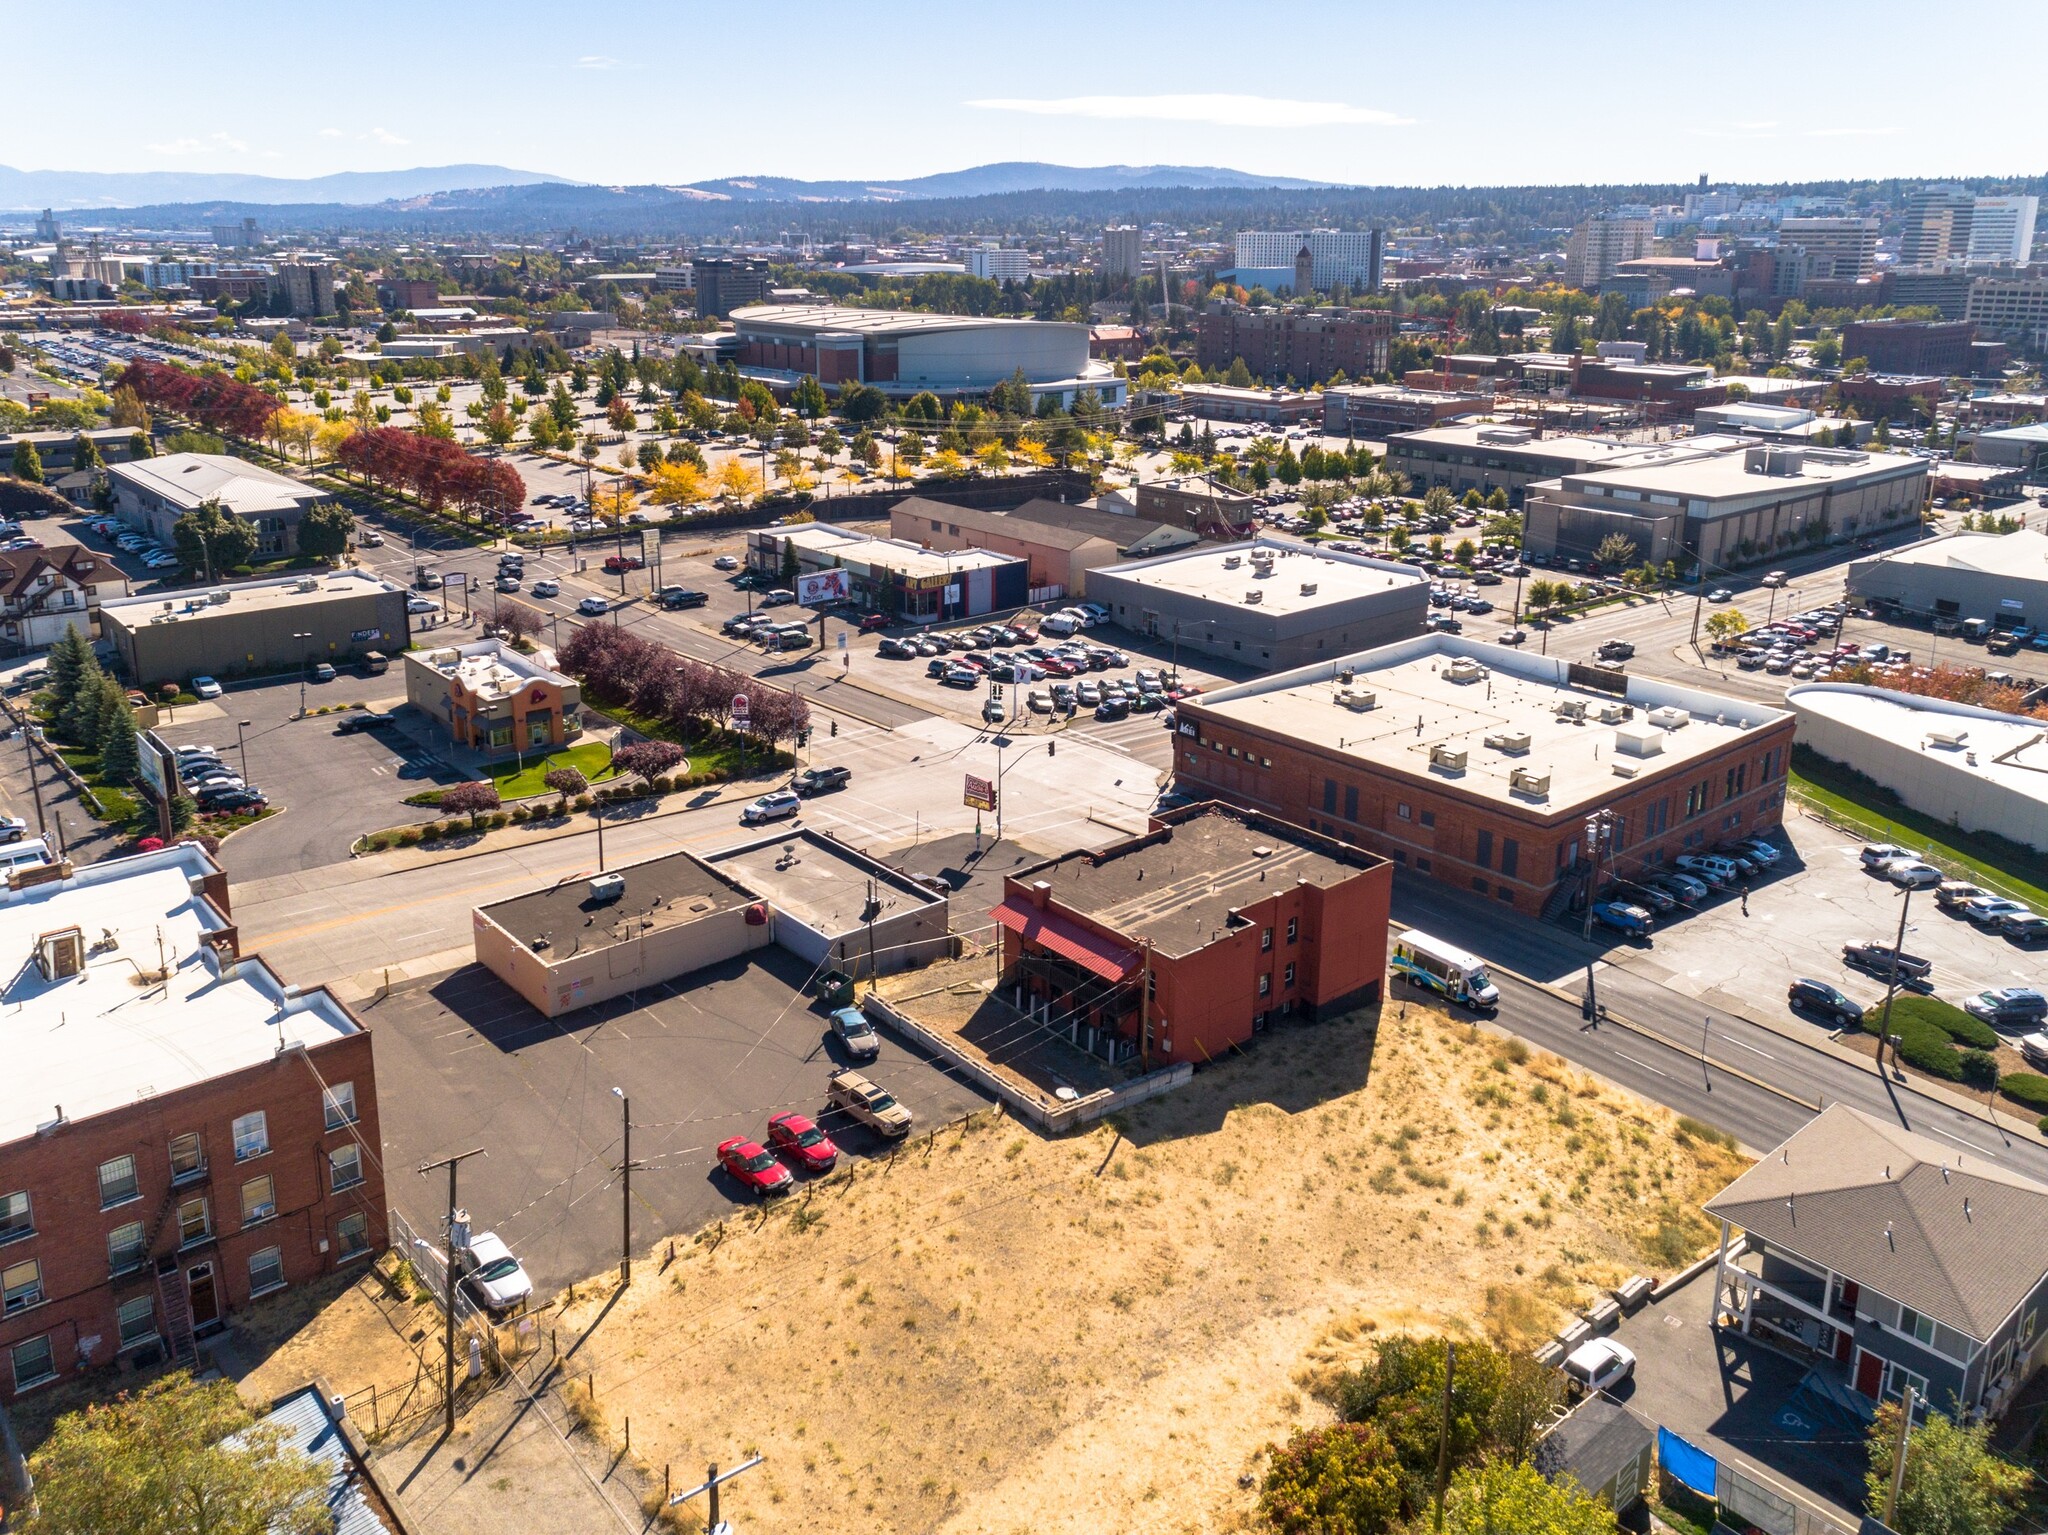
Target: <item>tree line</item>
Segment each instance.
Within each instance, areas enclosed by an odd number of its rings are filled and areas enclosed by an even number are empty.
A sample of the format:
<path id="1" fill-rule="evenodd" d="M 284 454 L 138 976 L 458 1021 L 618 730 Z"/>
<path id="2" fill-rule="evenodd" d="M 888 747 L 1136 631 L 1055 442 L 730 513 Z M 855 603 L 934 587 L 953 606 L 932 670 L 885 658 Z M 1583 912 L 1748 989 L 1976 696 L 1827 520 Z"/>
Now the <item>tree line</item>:
<path id="1" fill-rule="evenodd" d="M 686 745 L 690 739 L 733 728 L 732 704 L 735 697 L 746 696 L 750 706 L 745 734 L 772 745 L 795 740 L 811 726 L 808 701 L 794 691 L 769 686 L 744 671 L 686 659 L 664 645 L 609 625 L 591 624 L 580 627 L 558 650 L 558 664 L 581 681 L 597 702 L 625 705 L 642 719 L 660 724 Z"/>

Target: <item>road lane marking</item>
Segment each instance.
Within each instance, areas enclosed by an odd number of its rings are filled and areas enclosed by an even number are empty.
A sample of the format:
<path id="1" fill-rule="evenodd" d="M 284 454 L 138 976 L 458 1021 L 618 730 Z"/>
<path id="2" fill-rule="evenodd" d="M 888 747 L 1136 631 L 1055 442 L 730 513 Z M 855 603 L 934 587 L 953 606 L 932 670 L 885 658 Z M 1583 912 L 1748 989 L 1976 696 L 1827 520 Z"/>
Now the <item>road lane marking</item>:
<path id="1" fill-rule="evenodd" d="M 1996 1153 L 1990 1152 L 1972 1142 L 1966 1140 L 1936 1126 L 1930 1124 L 1927 1127 L 1931 1132 L 1964 1146 L 1977 1153 L 1991 1159 L 1996 1160 Z"/>
<path id="2" fill-rule="evenodd" d="M 1627 1061 L 1643 1069 L 1661 1077 L 1669 1078 L 1669 1074 L 1636 1058 L 1618 1050 L 1613 1053 L 1619 1058 Z"/>
<path id="3" fill-rule="evenodd" d="M 1767 1059 L 1775 1060 L 1778 1058 L 1767 1052 L 1724 1033 L 1716 1037 L 1722 1038 L 1725 1042 L 1750 1051 Z"/>

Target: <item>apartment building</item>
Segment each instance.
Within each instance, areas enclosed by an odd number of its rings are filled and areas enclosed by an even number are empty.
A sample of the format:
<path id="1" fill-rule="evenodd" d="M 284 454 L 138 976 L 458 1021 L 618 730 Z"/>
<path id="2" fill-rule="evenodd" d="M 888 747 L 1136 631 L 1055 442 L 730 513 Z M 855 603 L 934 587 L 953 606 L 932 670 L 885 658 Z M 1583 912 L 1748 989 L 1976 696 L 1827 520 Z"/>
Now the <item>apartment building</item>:
<path id="1" fill-rule="evenodd" d="M 975 247 L 964 252 L 964 262 L 968 275 L 1000 283 L 1022 284 L 1029 280 L 1030 272 L 1029 252 L 1022 249 L 997 247 Z"/>
<path id="2" fill-rule="evenodd" d="M 1329 229 L 1281 231 L 1240 231 L 1235 237 L 1235 259 L 1240 282 L 1263 275 L 1294 287 L 1297 261 L 1304 249 L 1309 255 L 1308 279 L 1315 292 L 1329 293 L 1341 285 L 1355 292 L 1377 291 L 1383 280 L 1383 231 L 1376 229 L 1352 231 Z M 1275 282 L 1266 279 L 1264 286 L 1273 287 Z"/>
<path id="3" fill-rule="evenodd" d="M 1591 216 L 1574 228 L 1567 245 L 1563 282 L 1569 287 L 1590 290 L 1614 277 L 1621 263 L 1651 256 L 1654 243 L 1654 226 L 1651 218 L 1604 213 Z"/>
<path id="4" fill-rule="evenodd" d="M 1227 369 L 1240 357 L 1255 376 L 1273 383 L 1291 378 L 1299 384 L 1321 383 L 1341 370 L 1350 379 L 1369 377 L 1386 372 L 1394 328 L 1392 317 L 1384 310 L 1355 310 L 1333 307 L 1250 307 L 1233 303 L 1212 304 L 1200 317 L 1196 357 L 1202 369 Z"/>
<path id="5" fill-rule="evenodd" d="M 1980 276 L 1971 286 L 1964 318 L 1985 333 L 2011 339 L 2036 352 L 2048 349 L 2048 273 L 2037 272 L 2026 274 Z"/>
<path id="6" fill-rule="evenodd" d="M 1135 278 L 1140 274 L 1142 259 L 1142 241 L 1140 229 L 1132 224 L 1106 227 L 1102 237 L 1101 269 L 1105 276 L 1116 278 Z"/>

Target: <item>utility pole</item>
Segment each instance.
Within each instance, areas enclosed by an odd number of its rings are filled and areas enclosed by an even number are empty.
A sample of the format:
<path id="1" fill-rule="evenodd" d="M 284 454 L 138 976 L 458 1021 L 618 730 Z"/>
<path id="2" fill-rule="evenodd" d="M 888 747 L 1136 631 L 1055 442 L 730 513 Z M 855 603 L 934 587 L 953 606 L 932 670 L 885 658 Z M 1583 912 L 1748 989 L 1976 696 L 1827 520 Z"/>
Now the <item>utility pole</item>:
<path id="1" fill-rule="evenodd" d="M 1897 1504 L 1902 1492 L 1915 1399 L 1913 1387 L 1909 1384 L 1904 1387 L 1900 1427 L 1895 1447 L 1891 1481 L 1887 1491 L 1883 1522 L 1888 1528 L 1892 1527 Z"/>
<path id="2" fill-rule="evenodd" d="M 623 1290 L 630 1285 L 632 1245 L 632 1212 L 631 1173 L 635 1166 L 631 1150 L 630 1101 L 622 1088 L 614 1087 L 611 1092 L 622 1101 L 622 1156 L 620 1166 L 623 1184 L 622 1211 L 622 1242 L 620 1272 L 620 1285 Z"/>
<path id="3" fill-rule="evenodd" d="M 452 1437 L 455 1426 L 455 1382 L 456 1360 L 454 1332 L 455 1315 L 456 1259 L 454 1240 L 458 1209 L 457 1196 L 457 1176 L 460 1163 L 470 1158 L 489 1155 L 482 1147 L 473 1149 L 444 1159 L 422 1164 L 418 1170 L 422 1176 L 444 1166 L 448 1174 L 448 1241 L 444 1266 L 445 1432 Z"/>
<path id="4" fill-rule="evenodd" d="M 668 1500 L 670 1506 L 676 1506 L 700 1494 L 708 1494 L 708 1512 L 707 1531 L 715 1532 L 721 1529 L 719 1488 L 722 1483 L 729 1481 L 760 1464 L 764 1457 L 758 1454 L 729 1471 L 721 1473 L 715 1462 L 709 1466 L 706 1481 L 699 1486 L 673 1495 Z"/>
<path id="5" fill-rule="evenodd" d="M 874 928 L 874 920 L 877 913 L 878 903 L 875 882 L 871 876 L 867 881 L 867 896 L 864 911 L 867 933 L 870 995 L 875 991 L 877 973 Z"/>
<path id="6" fill-rule="evenodd" d="M 1150 1015 L 1151 971 L 1151 950 L 1149 936 L 1140 939 L 1143 969 L 1142 973 L 1140 998 L 1141 1006 L 1141 1027 L 1140 1031 L 1141 1067 L 1149 1072 Z"/>
<path id="7" fill-rule="evenodd" d="M 1452 1398 L 1455 1357 L 1455 1344 L 1447 1340 L 1439 1449 L 1435 1482 L 1433 1527 L 1436 1535 L 1440 1535 L 1443 1528 L 1445 1503 L 1449 1474 L 1449 1445 L 1452 1415 Z"/>
<path id="8" fill-rule="evenodd" d="M 26 762 L 31 783 L 32 795 L 37 811 L 39 834 L 47 837 L 48 828 L 45 807 L 41 793 L 34 749 L 34 738 L 38 727 L 30 720 L 25 720 L 21 728 Z"/>
<path id="9" fill-rule="evenodd" d="M 1890 1040 L 1889 1021 L 1899 981 L 1900 957 L 1907 928 L 1907 917 L 1913 890 L 1910 886 L 1901 891 L 1901 914 L 1887 977 L 1887 987 L 1883 1005 L 1879 1035 L 1878 1068 L 1882 1078 L 1884 1071 L 1884 1051 Z"/>

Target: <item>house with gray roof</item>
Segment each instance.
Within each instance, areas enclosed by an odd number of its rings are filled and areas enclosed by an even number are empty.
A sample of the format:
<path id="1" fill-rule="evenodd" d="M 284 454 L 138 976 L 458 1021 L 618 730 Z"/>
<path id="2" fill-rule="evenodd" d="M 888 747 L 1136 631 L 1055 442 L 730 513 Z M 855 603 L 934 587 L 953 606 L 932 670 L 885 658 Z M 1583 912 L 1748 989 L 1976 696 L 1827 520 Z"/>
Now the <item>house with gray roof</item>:
<path id="1" fill-rule="evenodd" d="M 1916 1399 L 1966 1421 L 1998 1414 L 2048 1357 L 2040 1322 L 2048 1297 L 2048 1187 L 1984 1159 L 1841 1105 L 1830 1106 L 1705 1204 L 1721 1225 L 1715 1311 L 1741 1332 L 1811 1360 L 1821 1375 L 1875 1403 L 1913 1387 Z"/>
<path id="2" fill-rule="evenodd" d="M 277 1400 L 258 1426 L 281 1429 L 283 1447 L 303 1453 L 327 1474 L 326 1484 L 319 1497 L 330 1518 L 334 1535 L 411 1535 L 412 1529 L 395 1498 L 370 1468 L 364 1445 L 318 1385 L 308 1385 Z"/>

